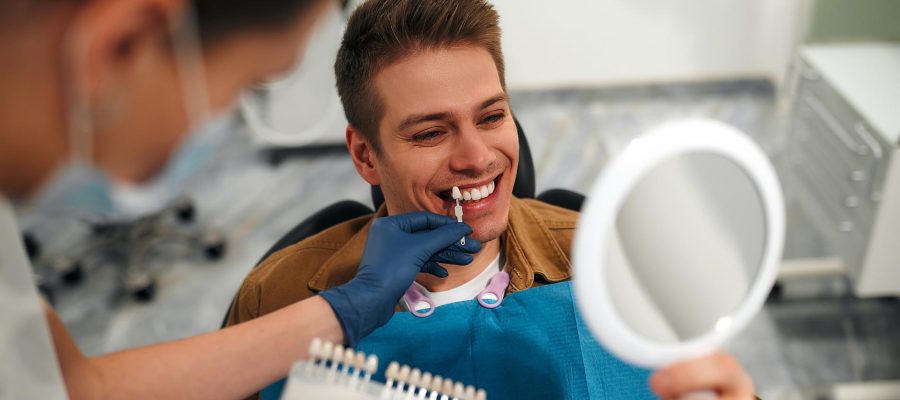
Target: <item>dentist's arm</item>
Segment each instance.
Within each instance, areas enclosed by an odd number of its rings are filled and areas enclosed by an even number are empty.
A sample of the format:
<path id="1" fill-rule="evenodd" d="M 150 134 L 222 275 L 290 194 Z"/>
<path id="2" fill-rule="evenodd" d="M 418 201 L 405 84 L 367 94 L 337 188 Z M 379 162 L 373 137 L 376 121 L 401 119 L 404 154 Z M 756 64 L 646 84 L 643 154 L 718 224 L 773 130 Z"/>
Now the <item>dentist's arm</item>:
<path id="1" fill-rule="evenodd" d="M 48 322 L 69 396 L 74 399 L 142 398 L 179 398 L 204 399 L 245 398 L 286 374 L 294 361 L 307 357 L 309 343 L 316 337 L 335 342 L 354 343 L 388 321 L 400 298 L 419 272 L 429 272 L 441 276 L 442 269 L 436 262 L 467 264 L 473 259 L 468 253 L 480 250 L 480 243 L 469 239 L 465 248 L 457 244 L 460 238 L 471 233 L 471 228 L 448 217 L 421 212 L 378 219 L 373 223 L 357 276 L 348 283 L 259 318 L 218 331 L 180 340 L 94 357 L 84 357 L 55 313 L 45 305 Z"/>

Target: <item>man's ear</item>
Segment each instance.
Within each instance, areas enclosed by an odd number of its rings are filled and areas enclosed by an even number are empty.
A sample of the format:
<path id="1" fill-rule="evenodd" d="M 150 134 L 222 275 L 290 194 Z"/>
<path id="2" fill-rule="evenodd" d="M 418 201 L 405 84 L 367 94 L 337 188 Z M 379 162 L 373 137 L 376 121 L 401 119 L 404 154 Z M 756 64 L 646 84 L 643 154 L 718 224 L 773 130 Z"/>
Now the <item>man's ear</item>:
<path id="1" fill-rule="evenodd" d="M 158 52 L 171 36 L 170 21 L 182 21 L 184 0 L 98 0 L 87 2 L 80 8 L 67 33 L 64 60 L 68 68 L 70 84 L 76 95 L 93 102 L 120 88 L 122 79 L 132 72 L 138 62 L 150 51 Z"/>
<path id="2" fill-rule="evenodd" d="M 346 138 L 348 149 L 354 164 L 360 176 L 367 182 L 372 185 L 380 185 L 381 181 L 378 171 L 378 162 L 374 148 L 364 134 L 352 125 L 348 125 L 346 131 Z"/>

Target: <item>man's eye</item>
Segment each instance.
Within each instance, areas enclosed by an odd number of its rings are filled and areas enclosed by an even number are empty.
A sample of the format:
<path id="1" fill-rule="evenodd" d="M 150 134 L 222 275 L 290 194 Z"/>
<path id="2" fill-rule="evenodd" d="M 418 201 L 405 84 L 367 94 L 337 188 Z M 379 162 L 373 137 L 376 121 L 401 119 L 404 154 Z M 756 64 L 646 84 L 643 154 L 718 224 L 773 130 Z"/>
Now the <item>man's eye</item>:
<path id="1" fill-rule="evenodd" d="M 419 142 L 423 142 L 433 140 L 439 137 L 443 133 L 439 131 L 429 131 L 423 133 L 417 134 L 413 136 L 413 140 Z"/>
<path id="2" fill-rule="evenodd" d="M 496 123 L 501 121 L 505 118 L 505 114 L 503 113 L 495 113 L 497 114 L 492 114 L 486 117 L 482 120 L 482 123 L 491 124 Z"/>

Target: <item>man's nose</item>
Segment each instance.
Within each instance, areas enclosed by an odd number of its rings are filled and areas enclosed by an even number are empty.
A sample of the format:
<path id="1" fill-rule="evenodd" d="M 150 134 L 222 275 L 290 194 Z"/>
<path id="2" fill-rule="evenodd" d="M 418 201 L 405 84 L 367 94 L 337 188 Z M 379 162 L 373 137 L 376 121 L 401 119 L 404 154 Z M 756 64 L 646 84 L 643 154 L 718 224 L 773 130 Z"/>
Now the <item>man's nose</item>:
<path id="1" fill-rule="evenodd" d="M 463 128 L 458 131 L 457 139 L 455 148 L 450 160 L 450 167 L 453 171 L 460 172 L 479 173 L 487 169 L 494 161 L 495 155 L 484 139 L 483 134 L 476 127 L 472 126 Z"/>

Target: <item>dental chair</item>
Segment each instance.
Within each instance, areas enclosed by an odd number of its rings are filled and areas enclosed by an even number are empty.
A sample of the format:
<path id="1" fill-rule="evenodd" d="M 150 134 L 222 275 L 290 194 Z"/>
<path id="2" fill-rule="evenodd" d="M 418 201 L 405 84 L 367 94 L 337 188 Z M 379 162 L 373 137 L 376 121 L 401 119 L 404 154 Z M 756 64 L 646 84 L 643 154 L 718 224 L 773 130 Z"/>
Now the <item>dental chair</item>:
<path id="1" fill-rule="evenodd" d="M 65 214 L 46 221 L 33 228 L 43 228 L 43 238 L 33 231 L 23 232 L 23 241 L 32 264 L 38 289 L 52 305 L 58 291 L 80 284 L 93 269 L 105 264 L 113 265 L 117 272 L 114 285 L 115 297 L 126 296 L 141 302 L 151 301 L 155 297 L 158 277 L 162 270 L 160 263 L 167 264 L 169 260 L 191 256 L 198 252 L 205 260 L 216 261 L 224 257 L 227 243 L 223 235 L 197 222 L 194 202 L 186 196 L 180 196 L 159 210 L 136 218 L 124 219 L 94 215 L 74 217 Z M 72 220 L 77 229 L 72 232 L 56 227 L 62 224 L 59 219 Z"/>
<path id="2" fill-rule="evenodd" d="M 355 201 L 349 200 L 340 201 L 325 208 L 312 215 L 292 229 L 273 245 L 256 264 L 258 266 L 264 260 L 274 253 L 286 247 L 299 242 L 328 228 L 342 222 L 372 213 L 384 203 L 384 196 L 379 186 L 371 186 L 371 196 L 374 209 Z M 535 198 L 544 202 L 579 212 L 586 197 L 578 193 L 564 189 L 550 189 L 535 197 L 535 172 L 533 160 L 524 131 L 518 120 L 514 118 L 517 129 L 519 144 L 519 161 L 516 178 L 512 191 L 514 196 L 521 198 Z M 224 328 L 231 310 L 230 303 L 221 326 Z"/>

